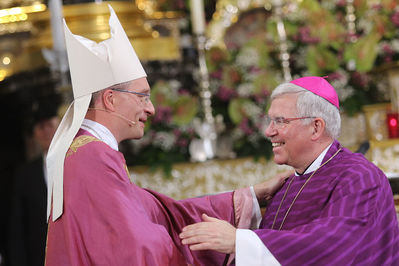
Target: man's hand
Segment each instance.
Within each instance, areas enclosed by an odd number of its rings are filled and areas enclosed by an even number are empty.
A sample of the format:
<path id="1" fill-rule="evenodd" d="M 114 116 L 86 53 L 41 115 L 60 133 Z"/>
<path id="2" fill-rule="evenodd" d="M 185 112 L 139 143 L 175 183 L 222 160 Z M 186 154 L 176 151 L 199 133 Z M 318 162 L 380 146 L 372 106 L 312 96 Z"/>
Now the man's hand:
<path id="1" fill-rule="evenodd" d="M 254 185 L 253 187 L 257 198 L 260 204 L 261 203 L 271 199 L 273 196 L 281 187 L 285 182 L 289 176 L 293 174 L 294 172 L 293 170 L 289 170 L 281 173 L 270 179 L 262 183 Z"/>
<path id="2" fill-rule="evenodd" d="M 201 222 L 184 227 L 181 234 L 179 235 L 182 240 L 182 244 L 188 244 L 191 250 L 214 250 L 223 253 L 230 254 L 235 252 L 236 228 L 229 223 L 223 220 L 220 220 L 216 218 L 210 217 L 205 214 L 202 215 L 203 222 Z"/>

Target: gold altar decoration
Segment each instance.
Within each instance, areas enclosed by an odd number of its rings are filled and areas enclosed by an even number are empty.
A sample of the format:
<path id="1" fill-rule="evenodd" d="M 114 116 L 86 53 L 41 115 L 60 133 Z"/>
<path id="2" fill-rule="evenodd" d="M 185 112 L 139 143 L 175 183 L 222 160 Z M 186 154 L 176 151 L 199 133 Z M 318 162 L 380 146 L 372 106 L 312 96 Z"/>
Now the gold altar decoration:
<path id="1" fill-rule="evenodd" d="M 365 115 L 367 128 L 367 133 L 370 144 L 370 148 L 366 155 L 367 158 L 385 172 L 388 176 L 393 175 L 399 176 L 399 139 L 389 139 L 386 120 L 387 112 L 392 111 L 391 104 L 385 103 L 380 104 L 367 105 L 363 107 Z M 353 129 L 357 127 L 352 127 Z"/>
<path id="2" fill-rule="evenodd" d="M 399 113 L 399 61 L 397 61 L 391 63 L 389 69 L 387 69 L 387 72 L 390 89 L 390 95 L 392 106 L 392 111 L 397 113 L 398 111 Z"/>
<path id="3" fill-rule="evenodd" d="M 256 0 L 242 0 L 238 1 L 230 0 L 218 0 L 216 4 L 216 9 L 213 15 L 212 19 L 207 26 L 206 34 L 208 38 L 207 47 L 213 47 L 226 48 L 224 37 L 227 29 L 231 26 L 238 21 L 240 14 L 249 10 L 259 8 L 263 8 L 268 11 L 272 10 L 274 2 L 280 4 L 284 4 L 281 9 L 281 15 L 294 11 L 297 5 L 297 1 L 286 1 Z"/>
<path id="4" fill-rule="evenodd" d="M 399 112 L 399 61 L 392 61 L 375 68 L 370 72 L 372 76 L 376 79 L 381 80 L 380 90 L 382 90 L 387 94 L 385 97 L 391 100 L 390 111 L 395 112 Z"/>
<path id="5" fill-rule="evenodd" d="M 272 6 L 271 1 L 259 0 L 233 1 L 229 0 L 219 0 L 216 4 L 216 9 L 213 15 L 212 19 L 209 23 L 206 30 L 206 34 L 208 38 L 207 47 L 215 47 L 226 48 L 226 46 L 223 38 L 224 38 L 226 31 L 230 26 L 237 22 L 240 14 L 241 13 L 249 10 L 255 8 L 265 7 L 266 10 L 270 10 Z"/>
<path id="6" fill-rule="evenodd" d="M 366 117 L 367 131 L 369 139 L 373 141 L 380 141 L 388 139 L 388 130 L 386 124 L 386 116 L 387 112 L 391 110 L 391 105 L 386 103 L 382 103 L 380 104 L 366 105 L 362 107 Z"/>
<path id="7" fill-rule="evenodd" d="M 170 36 L 161 36 L 160 33 L 152 28 L 152 23 L 146 21 L 146 18 L 143 13 L 135 4 L 127 2 L 112 1 L 108 2 L 75 4 L 73 5 L 67 5 L 63 7 L 63 14 L 70 29 L 74 34 L 80 35 L 98 42 L 110 38 L 108 25 L 109 13 L 108 4 L 111 4 L 117 14 L 119 19 L 124 27 L 127 35 L 131 40 L 137 54 L 141 60 L 170 60 L 180 58 L 178 43 L 175 37 L 178 33 L 177 24 L 176 28 L 171 30 Z M 51 47 L 52 43 L 51 36 L 51 29 L 49 24 L 41 24 L 49 19 L 49 12 L 36 13 L 32 18 L 34 24 L 41 33 L 29 43 L 34 47 Z"/>
<path id="8" fill-rule="evenodd" d="M 131 175 L 131 179 L 138 185 L 145 188 L 149 188 L 167 195 L 175 199 L 180 199 L 233 190 L 234 189 L 251 185 L 262 182 L 282 171 L 290 169 L 290 167 L 277 165 L 271 160 L 267 160 L 261 159 L 256 161 L 252 158 L 238 158 L 240 159 L 222 160 L 211 160 L 201 163 L 180 163 L 173 165 L 173 167 L 170 178 L 165 178 L 164 173 L 161 169 L 152 172 L 146 166 L 129 167 L 129 171 Z"/>
<path id="9" fill-rule="evenodd" d="M 24 71 L 33 68 L 42 66 L 45 62 L 43 58 L 36 53 L 29 53 L 23 52 L 24 48 L 24 42 L 27 38 L 26 36 L 32 29 L 32 23 L 29 18 L 35 13 L 44 12 L 48 8 L 44 4 L 37 1 L 31 1 L 31 5 L 18 7 L 9 7 L 12 1 L 5 1 L 0 6 L 0 31 L 0 82 L 8 76 L 20 71 Z"/>
<path id="10" fill-rule="evenodd" d="M 366 157 L 372 162 L 376 165 L 382 170 L 383 170 L 388 177 L 393 176 L 399 176 L 399 139 L 388 139 L 390 140 L 378 141 L 374 140 L 370 141 L 370 149 Z"/>
<path id="11" fill-rule="evenodd" d="M 75 34 L 83 36 L 98 42 L 110 38 L 108 21 L 109 15 L 108 4 L 112 5 L 128 36 L 131 40 L 137 54 L 141 60 L 177 60 L 181 59 L 179 44 L 179 34 L 178 21 L 183 15 L 177 12 L 155 12 L 150 13 L 142 11 L 143 5 L 136 6 L 133 2 L 119 1 L 106 1 L 98 3 L 83 3 L 63 6 L 63 14 L 71 30 Z M 0 81 L 7 77 L 16 73 L 45 66 L 47 62 L 43 59 L 42 48 L 51 48 L 53 44 L 50 20 L 50 11 L 42 1 L 35 1 L 29 6 L 16 7 L 5 9 L 0 9 L 0 37 L 4 37 L 0 41 Z"/>

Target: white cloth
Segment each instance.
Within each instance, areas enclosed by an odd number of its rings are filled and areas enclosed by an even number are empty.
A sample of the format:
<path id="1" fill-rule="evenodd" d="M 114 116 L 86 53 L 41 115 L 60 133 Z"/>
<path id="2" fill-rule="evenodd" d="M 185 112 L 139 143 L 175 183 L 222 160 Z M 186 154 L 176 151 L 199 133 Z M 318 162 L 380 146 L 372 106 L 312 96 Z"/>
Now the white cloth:
<path id="1" fill-rule="evenodd" d="M 106 127 L 99 123 L 88 119 L 84 119 L 82 123 L 81 128 L 88 131 L 88 132 L 108 145 L 113 149 L 117 151 L 118 151 L 118 145 L 117 141 L 111 132 Z"/>
<path id="2" fill-rule="evenodd" d="M 250 227 L 250 229 L 256 229 L 258 228 L 262 218 L 259 204 L 254 190 L 253 186 L 251 186 L 250 189 L 252 195 L 253 201 L 252 217 Z"/>
<path id="3" fill-rule="evenodd" d="M 236 264 L 237 266 L 256 265 L 266 265 L 270 266 L 281 265 L 260 239 L 257 234 L 250 230 L 246 229 L 236 229 L 236 243 L 235 252 Z M 313 162 L 307 169 L 304 174 L 312 172 L 319 168 L 323 160 L 325 155 L 332 144 L 332 142 Z M 256 227 L 257 228 L 259 227 L 260 219 Z M 296 172 L 295 175 L 299 175 Z M 253 212 L 255 216 L 257 214 Z"/>
<path id="4" fill-rule="evenodd" d="M 273 255 L 266 247 L 256 234 L 252 231 L 247 229 L 237 229 L 236 234 L 236 258 L 235 262 L 237 266 L 245 266 L 249 265 L 254 266 L 264 266 L 262 265 L 274 266 L 281 265 Z"/>

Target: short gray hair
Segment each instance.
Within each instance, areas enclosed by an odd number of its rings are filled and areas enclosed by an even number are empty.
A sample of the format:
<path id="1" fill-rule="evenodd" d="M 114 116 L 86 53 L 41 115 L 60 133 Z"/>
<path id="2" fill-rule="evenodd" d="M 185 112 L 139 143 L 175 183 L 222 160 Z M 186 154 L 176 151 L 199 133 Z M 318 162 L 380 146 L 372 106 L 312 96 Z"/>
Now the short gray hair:
<path id="1" fill-rule="evenodd" d="M 131 81 L 126 81 L 128 82 L 119 83 L 106 88 L 100 90 L 92 93 L 92 97 L 89 106 L 90 108 L 94 107 L 94 104 L 97 99 L 105 90 L 110 89 L 127 89 L 127 88 Z"/>
<path id="2" fill-rule="evenodd" d="M 297 115 L 300 117 L 305 117 L 309 116 L 322 118 L 325 122 L 326 126 L 326 133 L 331 137 L 335 139 L 339 138 L 341 126 L 341 119 L 339 110 L 332 104 L 323 98 L 299 86 L 292 83 L 283 83 L 275 88 L 271 95 L 271 100 L 275 100 L 274 99 L 285 94 L 298 93 L 297 105 L 296 103 Z M 301 121 L 305 124 L 310 123 L 308 119 Z"/>

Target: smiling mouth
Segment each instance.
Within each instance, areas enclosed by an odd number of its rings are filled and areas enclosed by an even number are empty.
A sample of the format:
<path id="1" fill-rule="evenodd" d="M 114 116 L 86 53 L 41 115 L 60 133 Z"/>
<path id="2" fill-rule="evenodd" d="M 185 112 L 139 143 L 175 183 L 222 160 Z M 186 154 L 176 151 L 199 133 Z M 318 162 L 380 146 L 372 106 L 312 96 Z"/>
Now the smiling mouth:
<path id="1" fill-rule="evenodd" d="M 286 143 L 283 142 L 273 142 L 272 145 L 273 149 L 275 147 L 279 147 L 283 145 L 284 144 Z"/>

